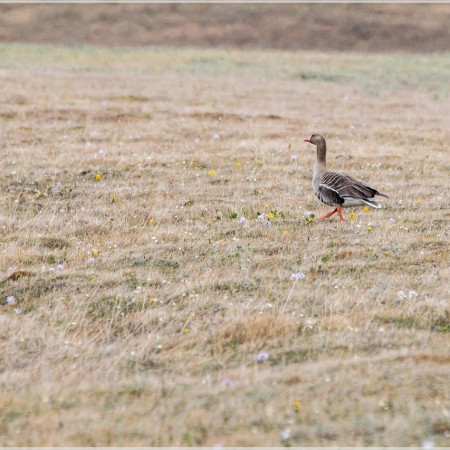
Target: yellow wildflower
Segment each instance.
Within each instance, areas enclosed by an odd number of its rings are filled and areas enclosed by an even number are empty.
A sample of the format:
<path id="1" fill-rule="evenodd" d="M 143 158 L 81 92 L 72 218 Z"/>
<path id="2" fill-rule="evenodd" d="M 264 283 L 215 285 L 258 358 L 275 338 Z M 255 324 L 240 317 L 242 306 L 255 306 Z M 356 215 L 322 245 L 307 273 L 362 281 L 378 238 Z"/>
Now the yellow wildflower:
<path id="1" fill-rule="evenodd" d="M 270 206 L 267 204 L 264 205 L 265 208 L 269 208 Z"/>
<path id="2" fill-rule="evenodd" d="M 355 215 L 352 211 L 352 214 L 351 212 L 349 216 L 350 220 L 354 221 L 353 220 L 355 219 Z"/>
<path id="3" fill-rule="evenodd" d="M 150 302 L 155 303 L 156 303 L 157 299 L 155 297 L 151 297 L 153 298 L 150 298 Z"/>
<path id="4" fill-rule="evenodd" d="M 190 332 L 190 329 L 187 327 L 186 326 L 183 330 L 183 332 L 187 334 L 188 333 Z"/>
<path id="5" fill-rule="evenodd" d="M 419 198 L 418 197 L 417 202 L 419 205 L 422 203 L 422 200 Z"/>
<path id="6" fill-rule="evenodd" d="M 99 253 L 98 250 L 94 249 L 92 250 L 92 254 L 94 257 L 98 256 Z"/>
<path id="7" fill-rule="evenodd" d="M 370 226 L 368 226 L 367 229 L 369 232 L 372 231 L 372 227 Z"/>
<path id="8" fill-rule="evenodd" d="M 216 174 L 215 170 L 212 170 L 207 173 L 209 174 L 207 175 L 212 176 Z"/>
<path id="9" fill-rule="evenodd" d="M 260 194 L 264 193 L 265 189 L 266 188 L 262 188 L 259 190 L 259 193 L 262 193 Z"/>
<path id="10" fill-rule="evenodd" d="M 368 212 L 369 211 L 369 207 L 367 206 L 364 207 L 364 212 Z"/>
<path id="11" fill-rule="evenodd" d="M 294 409 L 295 411 L 299 411 L 301 409 L 302 405 L 302 404 L 301 400 L 295 400 L 293 404 Z"/>
<path id="12" fill-rule="evenodd" d="M 239 162 L 237 162 L 236 165 L 237 167 L 241 167 L 241 163 Z"/>
<path id="13" fill-rule="evenodd" d="M 97 173 L 95 177 L 97 181 L 100 181 L 101 179 L 101 174 L 99 173 Z"/>
<path id="14" fill-rule="evenodd" d="M 390 252 L 386 250 L 384 253 L 387 257 L 388 256 L 390 255 Z"/>
<path id="15" fill-rule="evenodd" d="M 113 193 L 111 193 L 110 197 L 113 203 L 115 201 L 116 195 Z"/>
<path id="16" fill-rule="evenodd" d="M 268 217 L 270 219 L 272 219 L 276 216 L 272 213 L 270 213 Z"/>
<path id="17" fill-rule="evenodd" d="M 289 233 L 287 230 L 284 230 L 283 233 L 283 235 L 287 236 Z"/>
<path id="18" fill-rule="evenodd" d="M 258 165 L 263 165 L 264 164 L 263 161 L 259 160 L 258 162 L 257 160 Z"/>
<path id="19" fill-rule="evenodd" d="M 152 218 L 149 222 L 152 226 L 155 222 L 156 221 Z"/>
<path id="20" fill-rule="evenodd" d="M 280 171 L 284 171 L 285 170 L 284 167 L 280 167 L 279 169 Z"/>

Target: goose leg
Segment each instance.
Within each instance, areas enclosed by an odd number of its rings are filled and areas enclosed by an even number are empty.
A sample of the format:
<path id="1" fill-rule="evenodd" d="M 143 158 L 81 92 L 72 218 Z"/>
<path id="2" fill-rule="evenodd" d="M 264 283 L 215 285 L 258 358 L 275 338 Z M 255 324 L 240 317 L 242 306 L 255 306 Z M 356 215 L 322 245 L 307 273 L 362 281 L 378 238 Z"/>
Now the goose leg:
<path id="1" fill-rule="evenodd" d="M 338 208 L 335 208 L 334 210 L 321 217 L 319 217 L 319 220 L 321 220 L 329 217 L 338 211 Z"/>
<path id="2" fill-rule="evenodd" d="M 342 214 L 342 208 L 340 207 L 338 207 L 334 209 L 334 210 L 319 218 L 319 220 L 321 220 L 329 217 L 335 213 L 338 212 L 341 221 L 345 221 Z"/>

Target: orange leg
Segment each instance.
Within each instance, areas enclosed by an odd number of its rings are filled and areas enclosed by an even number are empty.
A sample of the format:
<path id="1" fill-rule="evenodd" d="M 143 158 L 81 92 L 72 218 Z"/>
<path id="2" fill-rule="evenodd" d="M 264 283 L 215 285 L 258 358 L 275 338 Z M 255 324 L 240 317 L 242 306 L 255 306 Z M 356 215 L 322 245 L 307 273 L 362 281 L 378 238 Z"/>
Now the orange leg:
<path id="1" fill-rule="evenodd" d="M 342 214 L 342 208 L 340 207 L 338 207 L 334 209 L 334 210 L 319 218 L 319 220 L 321 220 L 329 217 L 335 213 L 338 212 L 341 221 L 345 221 Z"/>
<path id="2" fill-rule="evenodd" d="M 319 220 L 321 220 L 329 217 L 335 213 L 337 212 L 337 208 L 335 208 L 332 212 L 328 213 L 325 215 L 319 218 Z"/>

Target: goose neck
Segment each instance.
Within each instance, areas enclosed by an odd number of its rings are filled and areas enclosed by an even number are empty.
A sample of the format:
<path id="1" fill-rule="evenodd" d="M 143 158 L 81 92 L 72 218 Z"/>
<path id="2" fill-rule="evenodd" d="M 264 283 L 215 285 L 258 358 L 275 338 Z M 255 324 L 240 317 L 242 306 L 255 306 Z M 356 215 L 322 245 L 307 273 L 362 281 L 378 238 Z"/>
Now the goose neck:
<path id="1" fill-rule="evenodd" d="M 317 145 L 317 163 L 320 165 L 326 166 L 326 145 L 325 143 L 321 143 Z"/>

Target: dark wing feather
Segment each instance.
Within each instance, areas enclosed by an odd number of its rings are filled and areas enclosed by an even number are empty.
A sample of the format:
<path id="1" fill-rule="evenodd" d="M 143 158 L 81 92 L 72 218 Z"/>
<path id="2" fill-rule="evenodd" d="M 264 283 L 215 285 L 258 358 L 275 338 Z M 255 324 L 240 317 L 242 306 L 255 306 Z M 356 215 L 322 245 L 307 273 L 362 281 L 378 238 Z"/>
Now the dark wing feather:
<path id="1" fill-rule="evenodd" d="M 346 174 L 335 172 L 325 172 L 320 182 L 320 187 L 330 189 L 334 191 L 342 198 L 349 197 L 363 200 L 364 199 L 372 198 L 376 195 L 387 196 L 380 193 L 366 184 Z"/>
<path id="2" fill-rule="evenodd" d="M 328 205 L 333 206 L 338 206 L 343 204 L 345 200 L 345 199 L 340 196 L 339 193 L 331 189 L 324 185 L 320 184 L 318 188 L 318 192 L 317 196 L 320 200 L 322 202 Z"/>

